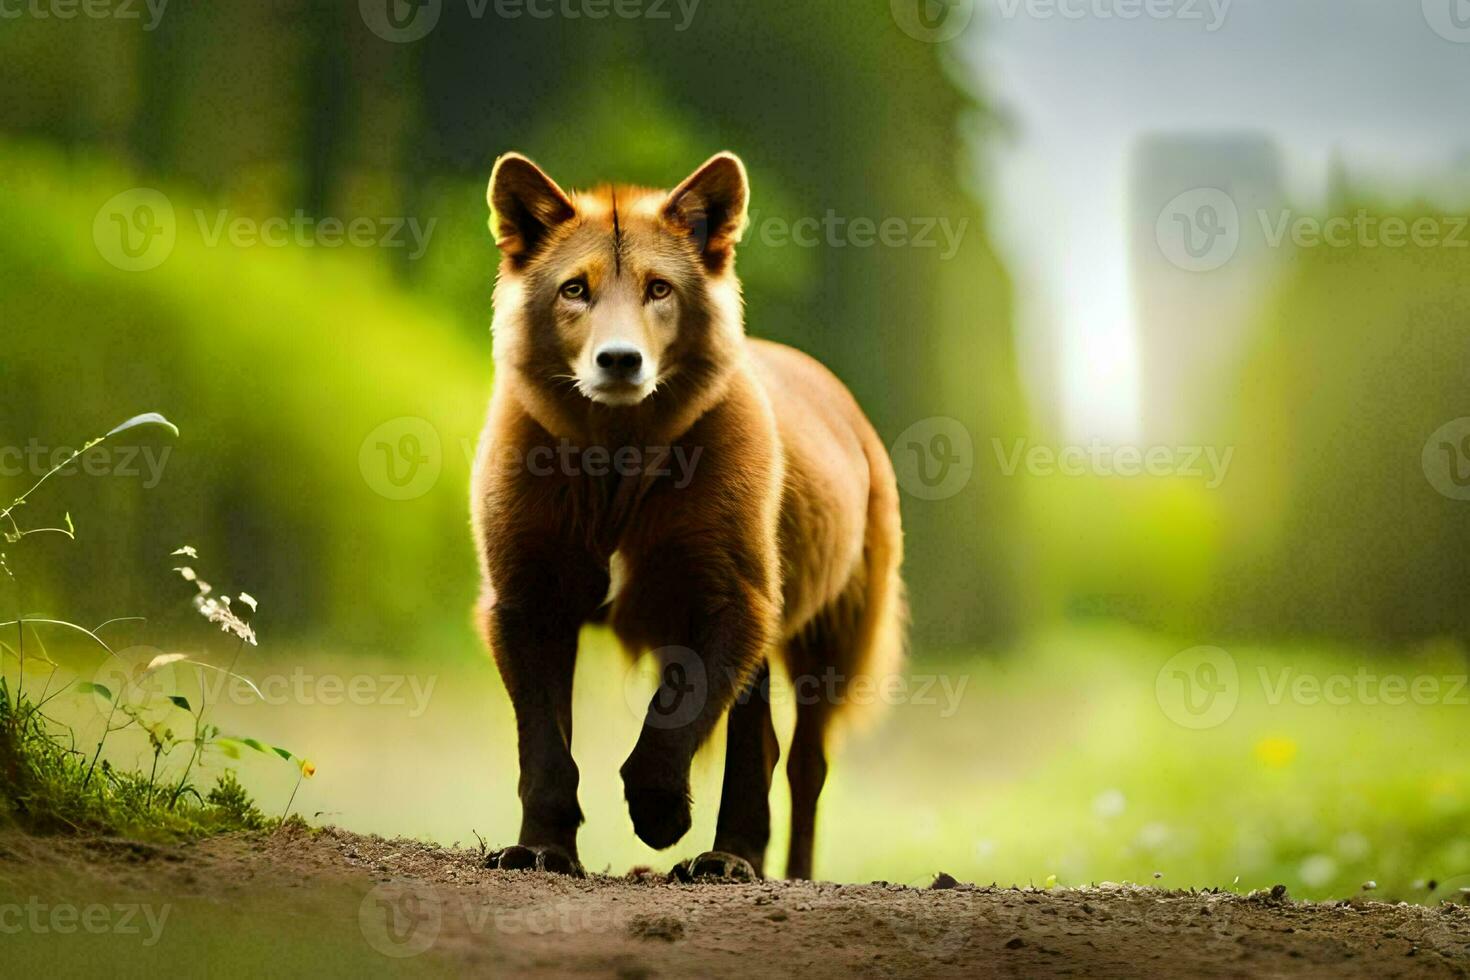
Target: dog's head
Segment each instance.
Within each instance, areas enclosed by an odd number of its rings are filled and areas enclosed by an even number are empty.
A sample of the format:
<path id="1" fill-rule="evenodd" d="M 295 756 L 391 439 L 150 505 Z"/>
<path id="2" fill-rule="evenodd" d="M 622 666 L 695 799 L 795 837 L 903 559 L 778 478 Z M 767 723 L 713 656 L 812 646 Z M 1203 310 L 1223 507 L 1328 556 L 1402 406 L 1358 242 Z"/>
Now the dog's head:
<path id="1" fill-rule="evenodd" d="M 529 159 L 512 153 L 498 159 L 488 189 L 492 229 L 503 257 L 495 297 L 495 351 L 498 370 L 513 369 L 549 398 L 575 398 L 614 410 L 652 403 L 662 389 L 707 384 L 730 368 L 738 354 L 742 332 L 739 287 L 732 256 L 745 224 L 748 188 L 745 170 L 738 157 L 724 152 L 710 159 L 671 192 L 609 185 L 584 193 L 567 193 Z"/>

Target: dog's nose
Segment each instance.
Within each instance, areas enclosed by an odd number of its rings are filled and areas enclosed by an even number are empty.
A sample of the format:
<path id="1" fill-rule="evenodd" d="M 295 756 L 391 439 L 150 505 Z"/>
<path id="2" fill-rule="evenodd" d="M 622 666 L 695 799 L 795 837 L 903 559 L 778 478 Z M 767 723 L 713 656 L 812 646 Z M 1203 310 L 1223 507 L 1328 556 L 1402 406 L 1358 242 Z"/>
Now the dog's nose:
<path id="1" fill-rule="evenodd" d="M 644 356 L 638 348 L 625 344 L 609 344 L 596 351 L 595 360 L 598 367 L 609 376 L 622 380 L 632 380 L 640 374 Z"/>

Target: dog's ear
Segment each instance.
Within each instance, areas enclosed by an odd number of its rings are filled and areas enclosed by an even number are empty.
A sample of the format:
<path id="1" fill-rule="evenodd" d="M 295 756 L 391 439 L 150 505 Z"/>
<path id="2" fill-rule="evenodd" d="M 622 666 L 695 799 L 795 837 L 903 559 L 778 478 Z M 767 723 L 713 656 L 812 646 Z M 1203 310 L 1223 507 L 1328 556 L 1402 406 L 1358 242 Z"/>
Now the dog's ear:
<path id="1" fill-rule="evenodd" d="M 662 209 L 664 218 L 691 236 L 702 255 L 708 269 L 717 272 L 725 268 L 744 230 L 749 193 L 745 166 L 734 153 L 723 152 L 711 158 L 671 192 Z"/>
<path id="2" fill-rule="evenodd" d="M 575 215 L 575 210 L 568 196 L 558 185 L 529 159 L 517 153 L 509 153 L 496 160 L 487 191 L 487 200 L 491 210 L 490 226 L 500 251 L 517 265 L 524 264 L 544 240 L 548 232 Z"/>

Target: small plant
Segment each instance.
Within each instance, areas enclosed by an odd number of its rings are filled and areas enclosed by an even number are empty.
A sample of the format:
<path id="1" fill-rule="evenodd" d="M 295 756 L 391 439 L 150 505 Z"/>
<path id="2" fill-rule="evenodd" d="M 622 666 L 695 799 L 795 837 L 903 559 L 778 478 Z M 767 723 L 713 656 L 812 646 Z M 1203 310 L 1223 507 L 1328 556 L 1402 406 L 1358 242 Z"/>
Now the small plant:
<path id="1" fill-rule="evenodd" d="M 177 571 L 195 586 L 194 605 L 201 615 L 237 639 L 230 667 L 222 668 L 183 653 L 159 653 L 133 675 L 103 634 L 117 619 L 91 629 L 61 620 L 20 614 L 13 620 L 0 623 L 0 631 L 15 629 L 14 645 L 0 638 L 0 655 L 14 656 L 18 665 L 15 686 L 0 675 L 0 814 L 36 829 L 92 830 L 152 837 L 188 836 L 228 829 L 260 829 L 271 823 L 258 810 L 232 772 L 224 773 L 204 798 L 190 781 L 207 749 L 215 748 L 236 759 L 241 745 L 281 758 L 299 767 L 298 780 L 280 820 L 287 819 L 301 781 L 315 773 L 314 765 L 288 751 L 246 738 L 222 736 L 218 727 L 206 721 L 209 702 L 204 673 L 213 670 L 241 680 L 259 695 L 256 685 L 235 672 L 244 647 L 258 645 L 254 629 L 236 610 L 236 601 L 253 615 L 258 603 L 246 593 L 218 597 L 187 565 Z M 53 686 L 58 668 L 42 641 L 42 628 L 82 638 L 125 667 L 124 680 L 117 691 L 95 679 Z M 57 533 L 76 541 L 76 528 L 69 513 L 55 526 L 23 528 L 16 515 L 44 483 L 89 449 L 121 433 L 143 426 L 160 426 L 177 436 L 178 429 L 160 414 L 138 415 L 88 443 L 48 472 L 0 513 L 0 532 L 6 545 L 14 546 L 34 534 Z M 43 713 L 48 703 L 66 690 L 100 699 L 106 705 L 97 744 L 79 749 L 74 731 Z M 102 755 L 110 734 L 134 727 L 146 735 L 153 756 L 147 773 L 117 770 Z M 179 691 L 134 700 L 131 693 L 161 669 L 176 664 L 193 666 L 200 679 L 197 705 Z M 25 690 L 27 661 L 50 667 L 39 696 Z M 189 757 L 178 777 L 166 777 L 170 755 L 181 745 L 189 745 Z M 173 723 L 181 711 L 191 718 L 192 736 L 181 740 Z M 7 553 L 0 551 L 0 580 L 17 581 Z M 173 555 L 198 559 L 194 548 L 180 548 Z"/>
<path id="2" fill-rule="evenodd" d="M 256 646 L 257 642 L 253 628 L 232 611 L 232 601 L 228 595 L 214 598 L 212 587 L 197 576 L 192 567 L 183 566 L 175 570 L 186 580 L 194 584 L 196 591 L 193 601 L 196 608 L 207 620 L 221 624 L 223 630 L 232 634 L 238 638 L 229 667 L 224 671 L 227 676 L 240 677 L 234 672 L 246 644 Z M 218 728 L 204 724 L 204 718 L 208 703 L 201 670 L 199 705 L 198 711 L 194 715 L 194 735 L 189 760 L 170 800 L 171 807 L 185 790 L 190 772 L 213 738 L 218 735 Z M 185 546 L 173 552 L 172 557 L 198 558 L 197 550 L 190 546 Z M 253 612 L 257 609 L 257 602 L 247 593 L 241 593 L 241 602 Z"/>
<path id="3" fill-rule="evenodd" d="M 178 428 L 158 413 L 146 413 L 134 417 L 113 428 L 103 436 L 92 439 L 44 474 L 28 489 L 10 503 L 0 514 L 0 532 L 6 545 L 13 546 L 32 536 L 40 534 L 61 534 L 75 542 L 76 536 L 75 527 L 69 512 L 63 515 L 62 526 L 44 526 L 22 529 L 16 513 L 27 504 L 32 495 L 52 477 L 94 447 L 121 433 L 145 426 L 162 426 L 177 437 Z M 0 641 L 0 653 L 8 649 L 18 660 L 18 676 L 14 695 L 18 701 L 24 694 L 25 672 L 27 659 L 25 642 L 28 625 L 45 624 L 77 631 L 91 637 L 111 656 L 117 656 L 94 631 L 66 622 L 37 618 L 27 619 L 22 612 L 14 621 L 0 624 L 0 628 L 14 626 L 16 630 L 16 645 L 12 648 Z M 6 551 L 0 549 L 0 575 L 14 583 L 16 579 Z M 41 660 L 51 666 L 53 678 L 57 665 L 46 656 L 43 645 Z M 17 713 L 12 720 L 18 726 L 24 719 Z"/>
<path id="4" fill-rule="evenodd" d="M 180 655 L 168 655 L 177 658 L 168 662 L 188 662 L 200 670 L 199 709 L 194 714 L 194 734 L 190 758 L 170 800 L 171 807 L 188 788 L 188 776 L 207 749 L 213 746 L 232 758 L 239 758 L 239 747 L 245 747 L 292 762 L 299 770 L 298 778 L 281 819 L 285 821 L 303 778 L 308 778 L 315 773 L 315 765 L 284 748 L 268 745 L 254 738 L 221 735 L 219 728 L 205 723 L 204 718 L 208 705 L 207 690 L 203 682 L 203 669 L 220 669 Z M 247 678 L 235 672 L 246 646 L 259 646 L 251 622 L 235 611 L 236 603 L 247 609 L 252 619 L 259 605 L 249 593 L 240 592 L 234 600 L 228 595 L 215 596 L 213 587 L 199 577 L 192 567 L 186 565 L 175 569 L 183 579 L 195 586 L 194 606 L 203 617 L 237 639 L 229 667 L 222 671 L 226 676 L 241 680 L 260 697 L 259 689 Z M 190 545 L 176 550 L 171 556 L 198 560 L 197 550 Z M 188 709 L 187 701 L 179 697 L 176 701 Z"/>
<path id="5" fill-rule="evenodd" d="M 226 771 L 218 780 L 207 796 L 206 803 L 211 807 L 219 811 L 228 821 L 245 829 L 256 830 L 262 829 L 268 821 L 256 806 L 245 789 L 238 781 L 233 771 Z"/>

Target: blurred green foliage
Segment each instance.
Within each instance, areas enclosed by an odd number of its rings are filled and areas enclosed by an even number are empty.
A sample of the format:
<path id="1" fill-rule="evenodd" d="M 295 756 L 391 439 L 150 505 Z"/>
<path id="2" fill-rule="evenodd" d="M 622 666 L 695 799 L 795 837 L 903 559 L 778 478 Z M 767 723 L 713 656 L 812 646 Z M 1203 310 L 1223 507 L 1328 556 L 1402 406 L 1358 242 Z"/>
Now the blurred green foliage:
<path id="1" fill-rule="evenodd" d="M 1445 245 L 1387 247 L 1369 237 L 1338 247 L 1286 249 L 1276 281 L 1264 285 L 1246 354 L 1221 390 L 1201 392 L 1208 420 L 1198 429 L 1199 444 L 1233 452 L 1228 471 L 1215 489 L 1199 479 L 1095 477 L 1055 479 L 1020 476 L 1048 609 L 1085 617 L 1119 617 L 1196 642 L 1229 638 L 1322 638 L 1384 644 L 1444 636 L 1470 640 L 1470 526 L 1464 519 L 1465 502 L 1437 489 L 1438 468 L 1425 459 L 1449 452 L 1462 476 L 1470 469 L 1470 458 L 1456 436 L 1446 448 L 1440 429 L 1470 414 L 1465 365 L 1470 362 L 1470 293 L 1465 250 Z M 1392 217 L 1410 226 L 1421 217 L 1446 230 L 1454 220 L 1427 202 L 1390 202 L 1361 195 L 1338 203 L 1332 214 L 1365 217 L 1371 228 Z"/>
<path id="2" fill-rule="evenodd" d="M 0 241 L 0 260 L 9 271 L 4 297 L 6 322 L 25 326 L 6 331 L 0 431 L 7 446 L 74 447 L 116 422 L 121 406 L 145 406 L 183 421 L 179 440 L 151 436 L 109 449 L 96 480 L 77 467 L 54 480 L 44 500 L 28 507 L 55 517 L 70 510 L 88 547 L 41 538 L 14 560 L 29 609 L 43 606 L 93 624 L 118 615 L 157 615 L 187 597 L 170 572 L 174 546 L 195 545 L 225 590 L 251 590 L 260 600 L 274 631 L 391 648 L 432 639 L 446 624 L 463 627 L 476 585 L 465 512 L 469 458 L 491 372 L 487 353 L 401 295 L 381 270 L 293 249 L 208 247 L 194 226 L 187 197 L 173 195 L 179 233 L 172 253 L 162 266 L 139 274 L 103 262 L 91 230 L 100 188 L 135 186 L 139 177 L 112 166 L 73 162 L 55 151 L 11 145 L 4 150 L 4 167 L 14 176 L 0 206 L 6 226 L 28 230 Z M 442 474 L 430 490 L 413 500 L 388 499 L 365 477 L 360 457 L 377 426 L 404 415 L 424 419 L 440 434 Z"/>
<path id="3" fill-rule="evenodd" d="M 1445 451 L 1436 433 L 1454 420 L 1470 416 L 1470 258 L 1463 233 L 1460 246 L 1388 247 L 1367 239 L 1347 247 L 1301 250 L 1261 322 L 1258 347 L 1243 370 L 1230 432 L 1239 445 L 1238 480 L 1226 481 L 1222 570 L 1214 617 L 1260 633 L 1368 638 L 1375 641 L 1442 634 L 1470 640 L 1470 525 L 1465 518 L 1466 501 L 1446 496 L 1429 478 L 1439 470 L 1424 459 Z M 1414 221 L 1427 218 L 1435 228 L 1449 228 L 1443 207 L 1365 199 L 1347 202 L 1337 213 Z M 1457 437 L 1450 448 L 1457 471 L 1470 463 Z"/>

